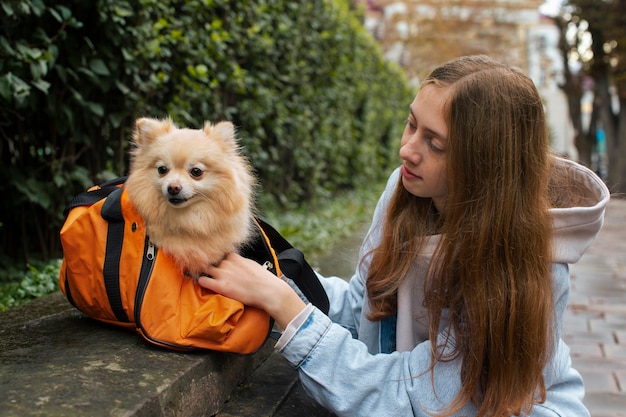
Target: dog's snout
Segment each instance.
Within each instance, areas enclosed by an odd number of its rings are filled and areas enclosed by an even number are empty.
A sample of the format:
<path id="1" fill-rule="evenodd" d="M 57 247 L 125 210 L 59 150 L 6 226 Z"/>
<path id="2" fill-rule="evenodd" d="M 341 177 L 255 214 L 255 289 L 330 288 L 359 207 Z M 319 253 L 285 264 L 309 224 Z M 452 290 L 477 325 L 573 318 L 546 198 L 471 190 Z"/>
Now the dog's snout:
<path id="1" fill-rule="evenodd" d="M 172 183 L 168 185 L 167 189 L 169 194 L 174 196 L 179 194 L 181 192 L 182 188 L 182 187 L 180 184 L 176 183 Z"/>

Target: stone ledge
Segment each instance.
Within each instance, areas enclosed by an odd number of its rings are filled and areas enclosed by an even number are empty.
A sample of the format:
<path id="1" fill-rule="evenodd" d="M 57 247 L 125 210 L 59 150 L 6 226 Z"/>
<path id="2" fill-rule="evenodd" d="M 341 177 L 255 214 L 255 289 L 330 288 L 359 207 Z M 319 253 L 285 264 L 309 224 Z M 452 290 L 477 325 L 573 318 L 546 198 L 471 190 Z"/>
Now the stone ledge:
<path id="1" fill-rule="evenodd" d="M 269 340 L 260 351 L 252 355 L 242 355 L 214 352 L 178 353 L 149 345 L 133 332 L 102 324 L 85 316 L 70 305 L 61 293 L 58 292 L 0 314 L 0 416 L 90 416 L 168 417 L 209 416 L 218 413 L 233 390 L 272 354 L 274 341 Z"/>
<path id="2" fill-rule="evenodd" d="M 230 400 L 225 404 L 223 410 L 214 417 L 268 416 L 277 417 L 333 417 L 334 415 L 324 408 L 312 401 L 304 391 L 298 380 L 297 373 L 280 354 L 275 352 L 249 377 L 235 390 Z"/>

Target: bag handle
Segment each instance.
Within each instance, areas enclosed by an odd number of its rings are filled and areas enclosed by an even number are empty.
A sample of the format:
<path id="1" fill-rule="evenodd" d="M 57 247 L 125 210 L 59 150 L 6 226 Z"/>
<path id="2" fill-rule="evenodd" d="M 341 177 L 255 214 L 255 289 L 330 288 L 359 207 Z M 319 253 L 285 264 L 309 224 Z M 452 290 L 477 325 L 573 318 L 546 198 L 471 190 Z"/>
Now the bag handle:
<path id="1" fill-rule="evenodd" d="M 63 212 L 65 218 L 73 208 L 81 206 L 90 206 L 105 198 L 112 192 L 119 188 L 126 180 L 128 176 L 124 176 L 110 180 L 99 185 L 94 186 L 76 195 L 66 207 Z"/>

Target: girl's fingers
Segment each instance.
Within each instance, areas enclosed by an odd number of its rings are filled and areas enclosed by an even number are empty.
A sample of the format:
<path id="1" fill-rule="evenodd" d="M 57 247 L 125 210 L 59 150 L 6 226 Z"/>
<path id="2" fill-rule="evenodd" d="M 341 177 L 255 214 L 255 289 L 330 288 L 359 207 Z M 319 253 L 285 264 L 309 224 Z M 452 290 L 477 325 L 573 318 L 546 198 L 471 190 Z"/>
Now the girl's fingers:
<path id="1" fill-rule="evenodd" d="M 236 254 L 229 254 L 220 264 L 207 269 L 207 276 L 201 276 L 198 280 L 199 285 L 211 291 L 239 301 L 247 305 L 260 308 L 266 311 L 282 326 L 286 326 L 306 305 L 300 298 L 289 286 L 286 282 L 279 279 L 272 273 L 256 262 Z"/>
<path id="2" fill-rule="evenodd" d="M 233 253 L 228 255 L 221 263 L 216 266 L 212 266 L 206 269 L 206 276 L 201 276 L 198 280 L 198 284 L 203 287 L 214 292 L 240 301 L 245 304 L 257 306 L 263 306 L 263 295 L 266 287 L 264 274 L 269 273 L 274 281 L 276 277 L 256 262 L 245 258 Z"/>
<path id="3" fill-rule="evenodd" d="M 203 276 L 200 276 L 198 280 L 198 284 L 203 287 L 212 291 L 216 292 L 213 287 L 215 282 L 215 280 L 208 276 Z"/>

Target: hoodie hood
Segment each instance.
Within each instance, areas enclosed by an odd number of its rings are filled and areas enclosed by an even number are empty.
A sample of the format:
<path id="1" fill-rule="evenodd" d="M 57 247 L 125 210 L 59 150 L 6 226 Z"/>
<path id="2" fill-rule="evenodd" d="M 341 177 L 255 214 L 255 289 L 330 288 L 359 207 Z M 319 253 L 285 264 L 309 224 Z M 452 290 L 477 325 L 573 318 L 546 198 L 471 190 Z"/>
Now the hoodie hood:
<path id="1" fill-rule="evenodd" d="M 569 200 L 575 202 L 564 208 L 554 208 L 550 210 L 553 220 L 554 233 L 553 238 L 554 262 L 571 264 L 577 262 L 593 241 L 603 225 L 604 213 L 610 198 L 609 190 L 601 179 L 591 170 L 581 165 L 569 160 L 557 158 L 555 168 L 566 170 L 570 186 L 555 190 L 561 193 L 575 193 Z"/>

